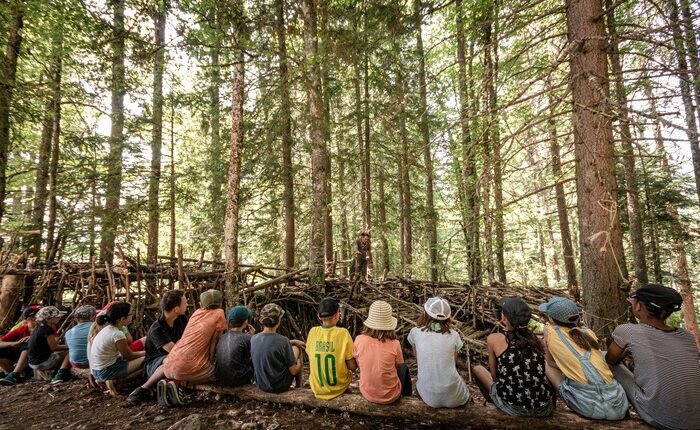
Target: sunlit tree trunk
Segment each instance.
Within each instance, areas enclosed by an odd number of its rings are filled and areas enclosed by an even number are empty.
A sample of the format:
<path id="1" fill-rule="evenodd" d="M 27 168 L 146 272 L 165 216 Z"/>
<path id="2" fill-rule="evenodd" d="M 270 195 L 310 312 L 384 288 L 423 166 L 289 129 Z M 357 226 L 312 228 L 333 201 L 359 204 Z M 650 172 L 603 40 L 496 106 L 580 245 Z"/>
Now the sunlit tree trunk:
<path id="1" fill-rule="evenodd" d="M 54 239 L 57 215 L 58 173 L 60 153 L 61 119 L 61 103 L 62 61 L 63 37 L 61 36 L 57 47 L 58 51 L 55 60 L 54 89 L 54 103 L 52 127 L 52 137 L 48 175 L 48 201 L 47 208 L 48 216 L 46 230 L 47 241 L 46 252 L 47 260 L 50 256 L 55 255 L 54 248 L 58 245 Z"/>

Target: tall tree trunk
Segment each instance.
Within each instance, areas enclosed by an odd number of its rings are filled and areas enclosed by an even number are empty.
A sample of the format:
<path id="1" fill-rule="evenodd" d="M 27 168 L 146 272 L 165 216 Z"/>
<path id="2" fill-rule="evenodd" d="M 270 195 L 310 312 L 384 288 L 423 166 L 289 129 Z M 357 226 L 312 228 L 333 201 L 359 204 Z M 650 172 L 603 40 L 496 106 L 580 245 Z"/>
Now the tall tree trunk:
<path id="1" fill-rule="evenodd" d="M 15 84 L 17 68 L 17 64 L 22 38 L 21 32 L 23 25 L 23 18 L 26 6 L 26 1 L 13 2 L 9 12 L 9 36 L 2 63 L 0 65 L 0 221 L 1 223 L 5 211 L 4 202 L 6 195 L 6 171 L 8 159 L 8 153 L 10 146 L 10 109 L 12 102 L 12 95 Z"/>
<path id="2" fill-rule="evenodd" d="M 316 17 L 317 7 L 316 0 L 304 0 L 302 4 L 304 25 L 303 34 L 304 44 L 306 81 L 309 109 L 311 152 L 311 171 L 312 193 L 311 224 L 311 235 L 309 243 L 309 280 L 310 286 L 319 291 L 325 291 L 325 281 L 324 270 L 325 266 L 324 251 L 327 207 L 328 203 L 327 189 L 328 176 L 326 160 L 327 152 L 323 130 L 323 100 L 321 89 L 320 69 L 317 56 L 318 50 L 316 35 Z"/>
<path id="3" fill-rule="evenodd" d="M 175 135 L 174 131 L 175 123 L 175 110 L 176 100 L 174 95 L 174 91 L 172 91 L 170 97 L 171 98 L 170 115 L 170 170 L 169 180 L 170 184 L 170 226 L 169 254 L 172 264 L 174 264 L 176 244 L 176 190 L 175 161 Z M 170 288 L 174 287 L 172 278 L 170 284 Z"/>
<path id="4" fill-rule="evenodd" d="M 434 173 L 430 141 L 429 116 L 427 104 L 427 91 L 425 57 L 422 34 L 422 17 L 421 13 L 422 5 L 422 0 L 414 0 L 414 15 L 416 30 L 416 53 L 418 57 L 419 96 L 420 100 L 419 113 L 419 125 L 426 175 L 426 210 L 427 214 L 426 221 L 428 240 L 429 254 L 428 256 L 430 279 L 437 282 L 438 276 L 437 233 L 437 214 L 434 207 Z"/>
<path id="5" fill-rule="evenodd" d="M 115 241 L 120 219 L 120 212 L 119 207 L 121 191 L 122 171 L 122 160 L 124 145 L 124 108 L 125 84 L 125 31 L 124 20 L 125 0 L 112 0 L 113 14 L 112 51 L 113 55 L 112 60 L 111 105 L 111 127 L 109 140 L 110 148 L 107 161 L 108 167 L 105 192 L 106 198 L 102 222 L 101 239 L 101 249 L 100 260 L 112 264 Z"/>
<path id="6" fill-rule="evenodd" d="M 61 97 L 62 63 L 63 37 L 61 36 L 59 40 L 58 49 L 59 49 L 55 64 L 54 84 L 55 86 L 53 119 L 52 124 L 53 128 L 48 175 L 48 202 L 47 239 L 47 247 L 46 251 L 47 259 L 50 259 L 50 255 L 55 255 L 55 249 L 58 245 L 56 238 L 54 237 L 57 217 L 58 169 L 60 154 L 61 112 Z M 91 212 L 91 216 L 94 216 L 94 206 Z M 94 180 L 92 186 L 95 187 Z M 94 236 L 94 231 L 90 234 Z M 91 252 L 94 253 L 94 247 Z"/>
<path id="7" fill-rule="evenodd" d="M 647 267 L 641 214 L 642 210 L 639 198 L 639 188 L 636 171 L 634 153 L 627 102 L 627 96 L 623 80 L 621 60 L 613 0 L 606 0 L 606 8 L 611 10 L 607 15 L 607 26 L 610 39 L 609 48 L 609 57 L 614 78 L 615 97 L 617 104 L 617 116 L 621 139 L 622 157 L 627 192 L 627 207 L 630 229 L 630 236 L 632 247 L 635 277 L 642 283 L 648 283 Z"/>
<path id="8" fill-rule="evenodd" d="M 385 186 L 384 188 L 385 180 L 384 175 L 380 172 L 376 172 L 375 177 L 377 181 L 377 189 L 378 193 L 377 200 L 377 214 L 379 223 L 381 250 L 382 273 L 386 274 L 391 270 L 389 250 L 387 232 L 388 234 L 386 215 L 385 192 Z M 377 163 L 377 168 L 384 165 L 384 163 Z"/>
<path id="9" fill-rule="evenodd" d="M 371 229 L 371 178 L 370 155 L 370 138 L 371 134 L 370 125 L 370 101 L 369 78 L 369 54 L 365 48 L 364 59 L 364 100 L 363 98 L 364 107 L 363 111 L 364 117 L 364 137 L 363 141 L 364 147 L 362 163 L 363 177 L 362 187 L 363 187 L 362 193 L 365 196 L 364 201 L 363 211 L 365 223 L 364 228 Z M 365 22 L 365 33 L 367 32 Z M 367 45 L 365 35 L 365 46 Z"/>
<path id="10" fill-rule="evenodd" d="M 292 150 L 293 146 L 291 124 L 291 108 L 288 71 L 288 63 L 286 43 L 285 12 L 285 0 L 277 0 L 277 31 L 279 54 L 280 104 L 282 151 L 282 178 L 284 189 L 283 199 L 284 203 L 285 238 L 285 267 L 290 268 L 294 267 L 295 261 L 295 221 L 294 212 L 295 208 L 294 191 L 294 173 L 292 161 Z"/>
<path id="11" fill-rule="evenodd" d="M 149 179 L 148 206 L 148 229 L 147 264 L 155 264 L 157 260 L 159 239 L 159 222 L 160 212 L 159 195 L 161 172 L 161 162 L 163 115 L 163 78 L 165 63 L 165 33 L 167 10 L 165 0 L 158 0 L 157 9 L 154 16 L 155 32 L 154 36 L 156 49 L 155 53 L 153 75 L 153 105 L 151 155 L 151 167 Z"/>
<path id="12" fill-rule="evenodd" d="M 398 105 L 398 130 L 400 150 L 399 159 L 399 186 L 401 197 L 400 201 L 401 221 L 401 234 L 403 247 L 402 250 L 403 272 L 404 276 L 410 277 L 412 273 L 412 233 L 410 175 L 410 167 L 408 133 L 406 128 L 405 89 L 406 85 L 400 63 L 397 77 Z"/>
<path id="13" fill-rule="evenodd" d="M 688 57 L 690 64 L 690 71 L 693 79 L 693 83 L 692 87 L 695 101 L 697 120 L 700 121 L 700 52 L 698 49 L 697 37 L 694 26 L 694 21 L 690 6 L 689 0 L 680 0 L 682 14 L 684 26 L 685 40 L 688 52 Z"/>
<path id="14" fill-rule="evenodd" d="M 493 256 L 493 212 L 491 206 L 491 189 L 493 177 L 493 173 L 492 168 L 494 159 L 492 149 L 492 133 L 491 128 L 493 127 L 491 105 L 492 98 L 490 92 L 492 81 L 492 75 L 493 69 L 491 55 L 491 23 L 488 16 L 482 26 L 483 33 L 482 40 L 484 57 L 483 60 L 483 91 L 482 95 L 484 124 L 482 129 L 483 167 L 482 185 L 483 189 L 482 199 L 484 210 L 484 239 L 486 259 L 486 269 L 489 284 L 493 283 L 495 279 L 495 272 Z"/>
<path id="15" fill-rule="evenodd" d="M 213 261 L 220 261 L 222 249 L 222 238 L 224 234 L 225 213 L 221 209 L 224 205 L 223 193 L 224 185 L 227 180 L 226 175 L 227 170 L 222 168 L 222 160 L 226 159 L 225 149 L 226 145 L 222 144 L 221 133 L 221 115 L 220 98 L 221 76 L 220 57 L 222 32 L 220 16 L 221 12 L 218 0 L 209 11 L 209 20 L 212 26 L 213 39 L 209 54 L 209 83 L 208 90 L 210 134 L 208 155 L 211 168 L 211 181 L 209 185 L 209 194 L 210 206 L 208 211 L 210 226 L 210 242 Z"/>
<path id="16" fill-rule="evenodd" d="M 225 269 L 227 273 L 226 280 L 226 296 L 228 304 L 232 305 L 236 303 L 239 269 L 238 241 L 239 227 L 239 195 L 241 175 L 241 154 L 244 140 L 243 117 L 245 73 L 245 62 L 243 50 L 243 40 L 245 33 L 245 8 L 243 0 L 238 0 L 234 6 L 234 24 L 235 32 L 234 41 L 235 45 L 234 64 L 232 74 L 232 104 L 230 154 L 228 170 L 228 185 L 224 235 L 225 235 Z"/>
<path id="17" fill-rule="evenodd" d="M 670 16 L 670 25 L 673 35 L 676 58 L 678 66 L 677 72 L 680 86 L 682 102 L 684 106 L 687 134 L 690 146 L 694 170 L 694 174 L 697 196 L 700 203 L 700 149 L 697 123 L 691 90 L 691 85 L 692 81 L 688 72 L 688 63 L 686 57 L 687 53 L 682 31 L 680 25 L 678 6 L 676 0 L 665 0 Z"/>
<path id="18" fill-rule="evenodd" d="M 327 2 L 320 2 L 321 15 L 320 32 L 320 44 L 319 48 L 321 76 L 321 91 L 323 103 L 323 112 L 322 133 L 326 148 L 324 161 L 327 174 L 326 189 L 325 193 L 327 201 L 326 205 L 324 250 L 326 265 L 334 260 L 334 256 L 332 210 L 332 182 L 331 153 L 330 149 L 332 144 L 331 139 L 330 96 L 330 69 L 329 60 L 331 51 L 329 44 L 328 26 L 329 14 L 328 6 Z M 335 266 L 330 266 L 325 269 L 330 270 Z"/>
<path id="19" fill-rule="evenodd" d="M 603 12 L 601 0 L 580 0 L 567 2 L 567 20 L 569 40 L 577 47 L 571 52 L 570 67 L 573 107 L 573 120 L 576 169 L 577 202 L 581 251 L 582 283 L 586 287 L 582 293 L 588 326 L 600 336 L 607 337 L 616 324 L 610 322 L 623 321 L 627 313 L 624 290 L 623 249 L 618 213 L 615 168 L 615 158 L 610 115 L 607 59 L 605 50 L 606 36 L 603 22 L 597 19 Z"/>
<path id="20" fill-rule="evenodd" d="M 537 223 L 538 253 L 539 260 L 540 266 L 540 284 L 546 287 L 549 287 L 549 283 L 548 274 L 546 253 L 544 239 L 544 234 L 543 229 L 542 222 L 540 219 Z"/>
<path id="21" fill-rule="evenodd" d="M 660 284 L 663 280 L 663 277 L 659 247 L 658 230 L 656 216 L 654 215 L 651 200 L 651 193 L 648 184 L 648 176 L 645 170 L 643 170 L 643 174 L 645 187 L 647 213 L 650 220 L 651 234 L 651 246 L 655 281 Z M 655 146 L 656 150 L 662 150 L 665 154 L 663 137 L 656 104 L 656 100 L 652 91 L 648 78 L 645 77 L 643 81 L 644 92 L 646 98 L 649 102 L 649 109 L 651 117 Z M 644 160 L 641 157 L 642 167 L 644 169 Z"/>
<path id="22" fill-rule="evenodd" d="M 557 136 L 557 127 L 555 117 L 555 108 L 551 92 L 551 87 L 548 81 L 546 84 L 550 94 L 548 97 L 548 106 L 549 116 L 547 120 L 547 127 L 549 136 L 552 172 L 555 181 L 555 189 L 558 217 L 562 247 L 563 256 L 568 288 L 570 295 L 578 301 L 580 300 L 580 290 L 578 284 L 575 261 L 575 253 L 571 233 L 564 187 L 562 180 L 562 174 L 560 152 L 559 144 Z"/>

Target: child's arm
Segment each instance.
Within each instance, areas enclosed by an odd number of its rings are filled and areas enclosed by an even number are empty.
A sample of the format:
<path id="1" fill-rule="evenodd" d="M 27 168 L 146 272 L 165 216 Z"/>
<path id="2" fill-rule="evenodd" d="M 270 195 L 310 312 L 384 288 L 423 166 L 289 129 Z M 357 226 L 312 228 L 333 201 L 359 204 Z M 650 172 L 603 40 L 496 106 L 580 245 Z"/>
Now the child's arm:
<path id="1" fill-rule="evenodd" d="M 547 326 L 544 326 L 543 333 L 542 345 L 545 352 L 545 358 L 547 365 L 554 366 L 552 367 L 558 368 L 554 359 L 551 353 L 548 349 L 548 337 L 549 333 L 547 329 Z"/>
<path id="2" fill-rule="evenodd" d="M 605 355 L 605 360 L 609 366 L 613 366 L 621 362 L 624 358 L 629 352 L 629 350 L 625 348 L 620 347 L 614 340 L 609 346 L 607 353 Z"/>
<path id="3" fill-rule="evenodd" d="M 351 371 L 355 371 L 358 367 L 357 363 L 354 357 L 350 359 L 345 361 L 347 368 Z"/>
<path id="4" fill-rule="evenodd" d="M 129 361 L 145 356 L 145 351 L 140 351 L 134 352 L 129 348 L 129 344 L 126 339 L 121 339 L 116 341 L 116 345 L 117 349 L 124 359 Z"/>
<path id="5" fill-rule="evenodd" d="M 487 344 L 489 363 L 489 370 L 494 381 L 496 381 L 498 377 L 497 366 L 497 362 L 496 355 L 494 349 L 496 338 L 496 334 L 492 334 L 487 337 Z"/>
<path id="6" fill-rule="evenodd" d="M 53 352 L 59 351 L 63 351 L 68 350 L 68 349 L 67 345 L 65 345 L 59 344 L 56 336 L 52 334 L 52 335 L 47 336 L 47 342 L 49 346 Z"/>
<path id="7" fill-rule="evenodd" d="M 210 344 L 209 353 L 209 359 L 210 363 L 213 363 L 215 357 L 217 344 L 221 334 L 221 332 L 217 331 L 216 331 L 214 335 Z"/>

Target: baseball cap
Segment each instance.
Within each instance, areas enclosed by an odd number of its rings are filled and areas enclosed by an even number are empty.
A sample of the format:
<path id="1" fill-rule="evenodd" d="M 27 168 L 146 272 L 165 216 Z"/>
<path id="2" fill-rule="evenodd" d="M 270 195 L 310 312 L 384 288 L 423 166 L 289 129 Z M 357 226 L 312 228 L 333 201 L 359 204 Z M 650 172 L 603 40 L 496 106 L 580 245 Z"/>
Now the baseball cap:
<path id="1" fill-rule="evenodd" d="M 532 313 L 532 311 L 525 301 L 519 297 L 507 297 L 500 299 L 499 304 L 501 308 L 501 312 L 505 315 L 508 320 L 513 327 L 521 327 L 525 326 L 529 323 Z"/>
<path id="2" fill-rule="evenodd" d="M 264 306 L 260 312 L 260 318 L 261 322 L 266 319 L 270 319 L 273 324 L 275 324 L 281 319 L 285 312 L 280 306 L 274 303 L 269 303 Z"/>
<path id="3" fill-rule="evenodd" d="M 330 297 L 326 297 L 321 300 L 318 307 L 318 316 L 322 318 L 330 317 L 336 314 L 338 310 L 340 305 L 338 301 L 334 298 Z"/>
<path id="4" fill-rule="evenodd" d="M 556 321 L 567 323 L 576 323 L 579 318 L 579 311 L 576 303 L 569 299 L 559 296 L 554 296 L 547 302 L 539 305 L 539 310 Z"/>
<path id="5" fill-rule="evenodd" d="M 97 314 L 100 315 L 106 315 L 106 314 L 110 307 L 117 303 L 120 303 L 117 301 L 112 301 L 108 303 L 102 308 L 96 310 Z"/>
<path id="6" fill-rule="evenodd" d="M 61 311 L 57 308 L 53 306 L 47 306 L 43 307 L 37 312 L 36 317 L 37 320 L 45 320 L 65 315 L 68 312 Z"/>
<path id="7" fill-rule="evenodd" d="M 30 317 L 35 317 L 38 312 L 42 307 L 38 305 L 32 305 L 25 308 L 22 313 L 22 319 L 26 319 Z"/>
<path id="8" fill-rule="evenodd" d="M 448 301 L 444 297 L 440 296 L 436 296 L 428 299 L 424 305 L 424 309 L 429 316 L 434 319 L 440 321 L 449 319 L 451 315 L 451 309 Z"/>
<path id="9" fill-rule="evenodd" d="M 221 292 L 217 290 L 213 289 L 209 289 L 201 294 L 200 299 L 201 304 L 202 308 L 209 308 L 215 306 L 221 306 L 223 301 L 223 296 Z"/>
<path id="10" fill-rule="evenodd" d="M 664 310 L 670 310 L 675 311 L 680 309 L 682 304 L 682 297 L 677 291 L 672 288 L 657 284 L 646 284 L 636 290 L 629 295 L 629 298 L 636 299 L 657 309 Z"/>
<path id="11" fill-rule="evenodd" d="M 238 325 L 242 324 L 244 321 L 249 320 L 252 316 L 252 311 L 248 308 L 244 306 L 236 306 L 228 310 L 227 316 L 228 324 Z"/>
<path id="12" fill-rule="evenodd" d="M 88 320 L 92 318 L 96 314 L 96 310 L 94 306 L 90 305 L 82 305 L 75 309 L 73 314 L 74 318 L 79 319 Z"/>

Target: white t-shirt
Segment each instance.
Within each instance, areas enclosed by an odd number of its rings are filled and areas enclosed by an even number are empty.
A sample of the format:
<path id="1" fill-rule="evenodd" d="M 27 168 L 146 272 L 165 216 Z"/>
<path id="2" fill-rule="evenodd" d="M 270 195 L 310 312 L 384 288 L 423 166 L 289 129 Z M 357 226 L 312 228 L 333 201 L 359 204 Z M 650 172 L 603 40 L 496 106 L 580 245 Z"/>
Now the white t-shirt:
<path id="1" fill-rule="evenodd" d="M 415 347 L 417 356 L 417 379 L 416 386 L 418 393 L 424 402 L 433 408 L 446 407 L 457 407 L 466 403 L 469 398 L 469 391 L 465 382 L 457 372 L 455 362 L 455 353 L 463 348 L 463 343 L 456 331 L 452 330 L 448 333 L 442 334 L 431 331 L 424 331 L 415 326 L 408 335 L 408 341 Z"/>
<path id="2" fill-rule="evenodd" d="M 125 340 L 126 336 L 123 332 L 111 324 L 107 324 L 95 337 L 91 345 L 88 349 L 88 358 L 91 370 L 99 370 L 107 368 L 116 362 L 121 356 L 117 349 L 116 342 L 120 340 Z"/>

